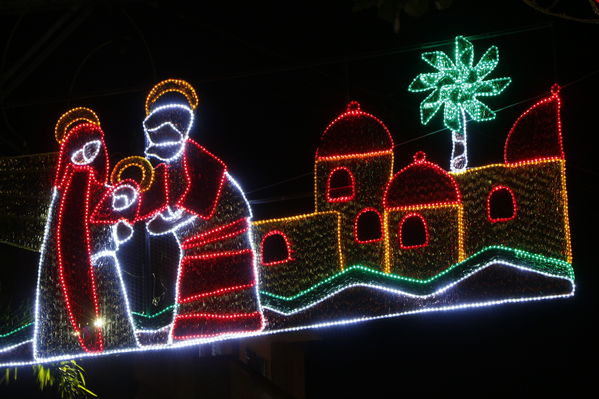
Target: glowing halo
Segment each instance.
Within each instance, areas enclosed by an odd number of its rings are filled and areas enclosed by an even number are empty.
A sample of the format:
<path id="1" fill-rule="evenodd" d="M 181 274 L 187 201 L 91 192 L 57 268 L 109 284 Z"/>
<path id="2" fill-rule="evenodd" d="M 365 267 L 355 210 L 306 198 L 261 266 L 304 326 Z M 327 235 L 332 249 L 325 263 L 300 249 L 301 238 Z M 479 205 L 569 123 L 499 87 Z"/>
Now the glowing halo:
<path id="1" fill-rule="evenodd" d="M 150 114 L 150 108 L 152 104 L 154 104 L 157 99 L 163 95 L 170 92 L 177 92 L 185 96 L 191 108 L 195 109 L 199 103 L 199 99 L 195 90 L 188 82 L 178 79 L 167 79 L 156 84 L 150 91 L 146 99 L 145 108 L 146 116 Z"/>
<path id="2" fill-rule="evenodd" d="M 131 167 L 135 167 L 139 168 L 142 174 L 141 182 L 139 184 L 141 191 L 146 191 L 151 187 L 154 180 L 154 169 L 151 164 L 146 158 L 139 156 L 129 156 L 119 161 L 115 166 L 110 177 L 112 184 L 118 184 L 122 179 L 122 173 L 127 169 Z"/>
<path id="3" fill-rule="evenodd" d="M 100 121 L 96 113 L 90 109 L 85 107 L 77 107 L 71 109 L 60 116 L 55 126 L 54 134 L 57 141 L 60 145 L 70 128 L 76 123 L 82 121 L 100 126 Z"/>

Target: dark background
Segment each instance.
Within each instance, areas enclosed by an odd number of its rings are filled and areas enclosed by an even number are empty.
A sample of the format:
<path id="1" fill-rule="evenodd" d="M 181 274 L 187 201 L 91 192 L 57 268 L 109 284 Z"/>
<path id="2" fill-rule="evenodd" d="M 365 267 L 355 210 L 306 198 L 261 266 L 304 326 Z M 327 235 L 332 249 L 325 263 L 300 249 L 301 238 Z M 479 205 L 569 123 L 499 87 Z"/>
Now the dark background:
<path id="1" fill-rule="evenodd" d="M 143 153 L 142 119 L 145 95 L 157 81 L 172 77 L 185 79 L 195 87 L 201 100 L 192 137 L 223 159 L 252 201 L 256 219 L 287 216 L 313 211 L 313 157 L 321 132 L 353 99 L 388 125 L 396 144 L 395 170 L 406 165 L 416 150 L 426 150 L 429 159 L 448 168 L 451 140 L 438 115 L 426 126 L 421 126 L 417 109 L 425 95 L 408 93 L 407 86 L 418 73 L 432 71 L 419 55 L 433 47 L 453 56 L 452 40 L 457 34 L 470 37 L 475 47 L 475 62 L 491 44 L 500 47 L 500 64 L 490 77 L 512 76 L 512 83 L 501 96 L 486 98 L 484 102 L 499 113 L 494 121 L 468 124 L 469 167 L 502 161 L 504 139 L 517 116 L 547 94 L 552 83 L 562 84 L 562 113 L 577 294 L 571 299 L 410 316 L 301 334 L 249 340 L 248 346 L 235 344 L 80 360 L 87 372 L 88 386 L 102 398 L 157 397 L 398 397 L 438 392 L 487 396 L 499 393 L 519 395 L 578 393 L 593 385 L 597 374 L 596 291 L 596 186 L 599 174 L 596 159 L 599 65 L 598 25 L 547 16 L 518 1 L 453 0 L 447 9 L 437 10 L 431 1 L 428 11 L 417 17 L 408 9 L 401 10 L 399 30 L 395 34 L 393 18 L 398 1 L 258 2 L 125 1 L 121 2 L 32 1 L 1 1 L 0 7 L 0 155 L 9 156 L 56 151 L 52 128 L 59 115 L 73 106 L 88 106 L 99 114 L 113 165 L 124 156 Z M 2 245 L 2 282 L 15 297 L 31 294 L 14 287 L 32 287 L 38 256 Z M 55 397 L 54 390 L 39 394 L 28 368 L 24 368 L 18 380 L 0 388 L 1 397 L 34 396 Z M 567 0 L 563 12 L 590 19 L 597 18 L 586 0 Z M 266 346 L 272 349 L 270 359 L 256 354 Z M 276 371 L 260 374 L 266 360 Z"/>

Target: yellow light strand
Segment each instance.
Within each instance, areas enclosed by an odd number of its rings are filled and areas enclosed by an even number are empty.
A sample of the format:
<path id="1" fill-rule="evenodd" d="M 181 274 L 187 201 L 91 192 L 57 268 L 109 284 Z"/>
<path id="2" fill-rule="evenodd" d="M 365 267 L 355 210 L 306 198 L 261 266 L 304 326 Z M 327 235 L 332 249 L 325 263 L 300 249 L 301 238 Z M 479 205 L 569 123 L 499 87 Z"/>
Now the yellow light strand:
<path id="1" fill-rule="evenodd" d="M 334 161 L 350 159 L 356 159 L 373 157 L 389 155 L 393 156 L 393 150 L 383 150 L 385 151 L 380 151 L 365 153 L 360 153 L 343 155 L 339 155 L 319 157 L 316 158 L 316 162 L 325 161 Z"/>
<path id="2" fill-rule="evenodd" d="M 388 223 L 390 212 L 403 212 L 438 209 L 445 208 L 455 208 L 458 213 L 458 245 L 457 243 L 458 260 L 462 262 L 466 257 L 464 246 L 465 236 L 464 221 L 464 214 L 463 205 L 461 204 L 427 204 L 388 208 L 384 210 L 384 245 L 385 249 L 384 260 L 384 273 L 391 273 L 391 251 L 389 227 Z"/>
<path id="3" fill-rule="evenodd" d="M 142 173 L 141 181 L 139 184 L 141 191 L 147 191 L 152 185 L 154 181 L 154 169 L 151 164 L 146 158 L 139 156 L 130 156 L 120 160 L 115 166 L 111 174 L 110 179 L 113 184 L 116 184 L 122 180 L 122 175 L 125 170 L 131 167 L 137 167 Z"/>
<path id="4" fill-rule="evenodd" d="M 252 225 L 259 225 L 271 223 L 281 222 L 294 221 L 301 220 L 320 215 L 328 214 L 332 214 L 339 215 L 339 212 L 335 211 L 326 211 L 322 212 L 316 212 L 305 214 L 292 216 L 288 217 L 269 219 L 257 221 L 252 221 Z"/>
<path id="5" fill-rule="evenodd" d="M 466 258 L 464 246 L 465 235 L 464 222 L 463 223 L 464 217 L 464 213 L 463 204 L 461 204 L 457 207 L 458 209 L 458 261 L 461 262 Z"/>
<path id="6" fill-rule="evenodd" d="M 340 265 L 340 269 L 344 271 L 345 265 L 344 259 L 343 255 L 342 240 L 341 234 L 342 226 L 341 213 L 336 211 L 331 211 L 337 214 L 337 244 L 339 255 Z"/>
<path id="7" fill-rule="evenodd" d="M 318 203 L 318 197 L 319 199 L 318 190 L 318 164 L 321 162 L 326 162 L 344 160 L 348 160 L 384 156 L 389 155 L 391 163 L 389 174 L 389 180 L 391 180 L 393 176 L 394 154 L 392 150 L 386 150 L 382 151 L 369 153 L 344 155 L 324 157 L 317 157 L 314 164 L 314 206 L 315 212 L 319 212 Z M 326 186 L 325 188 L 325 194 L 326 192 Z"/>
<path id="8" fill-rule="evenodd" d="M 411 205 L 387 208 L 386 210 L 391 211 L 416 211 L 424 209 L 428 209 L 451 208 L 460 208 L 462 204 L 458 203 L 433 203 L 431 204 L 427 204 Z"/>
<path id="9" fill-rule="evenodd" d="M 556 157 L 548 157 L 533 160 L 529 160 L 512 163 L 499 163 L 486 165 L 467 169 L 467 170 L 459 172 L 448 172 L 452 175 L 463 175 L 468 173 L 495 167 L 510 168 L 516 168 L 533 165 L 538 165 L 550 163 L 554 163 L 559 164 L 561 177 L 561 191 L 564 219 L 564 230 L 566 242 L 565 255 L 568 262 L 572 264 L 572 253 L 569 220 L 567 194 L 566 182 L 565 161 L 564 159 Z"/>
<path id="10" fill-rule="evenodd" d="M 564 231 L 566 238 L 566 258 L 568 263 L 572 264 L 573 257 L 571 245 L 571 241 L 569 221 L 568 201 L 566 185 L 566 178 L 565 161 L 560 166 L 561 179 L 562 189 L 562 198 L 564 217 Z"/>
<path id="11" fill-rule="evenodd" d="M 81 121 L 94 124 L 100 126 L 100 121 L 96 113 L 90 109 L 85 107 L 77 107 L 71 109 L 60 116 L 55 126 L 54 133 L 56 141 L 60 144 L 71 127 L 76 123 Z"/>
<path id="12" fill-rule="evenodd" d="M 385 209 L 383 214 L 384 232 L 384 273 L 391 273 L 391 254 L 389 229 L 389 225 L 388 221 L 389 217 L 389 210 Z"/>
<path id="13" fill-rule="evenodd" d="M 447 172 L 451 175 L 457 176 L 458 175 L 464 175 L 473 172 L 490 168 L 498 167 L 515 168 L 531 165 L 535 165 L 554 162 L 559 163 L 564 163 L 563 159 L 555 157 L 551 157 L 547 158 L 542 158 L 534 160 L 530 160 L 513 163 L 500 163 L 490 164 L 482 166 L 477 167 L 469 168 L 463 171 L 455 172 Z"/>
<path id="14" fill-rule="evenodd" d="M 337 248 L 339 256 L 339 261 L 340 269 L 344 270 L 345 265 L 344 260 L 342 247 L 341 230 L 342 223 L 341 218 L 340 212 L 336 211 L 326 211 L 324 212 L 314 212 L 309 214 L 305 214 L 288 217 L 271 219 L 264 220 L 258 221 L 254 221 L 251 223 L 255 226 L 272 223 L 283 222 L 290 222 L 307 219 L 311 217 L 315 217 L 317 216 L 331 214 L 337 216 Z"/>
<path id="15" fill-rule="evenodd" d="M 180 79 L 167 79 L 156 84 L 150 91 L 146 99 L 145 108 L 146 115 L 150 115 L 150 107 L 158 98 L 167 93 L 172 92 L 177 92 L 184 95 L 192 109 L 196 109 L 199 102 L 199 99 L 195 90 L 188 82 Z"/>

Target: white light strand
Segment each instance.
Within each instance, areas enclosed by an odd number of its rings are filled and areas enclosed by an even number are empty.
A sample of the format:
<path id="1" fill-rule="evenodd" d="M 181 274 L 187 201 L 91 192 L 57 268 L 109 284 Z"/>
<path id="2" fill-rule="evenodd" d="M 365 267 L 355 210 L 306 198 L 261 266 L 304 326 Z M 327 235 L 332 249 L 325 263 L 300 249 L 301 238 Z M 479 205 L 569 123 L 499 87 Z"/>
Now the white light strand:
<path id="1" fill-rule="evenodd" d="M 162 161 L 171 162 L 181 157 L 184 152 L 186 141 L 189 137 L 189 133 L 193 125 L 194 119 L 194 114 L 191 108 L 183 104 L 167 104 L 156 108 L 143 120 L 143 125 L 146 141 L 146 148 L 144 152 L 147 158 L 154 157 Z M 180 110 L 189 113 L 189 123 L 182 132 L 171 122 L 165 122 L 156 127 L 148 128 L 147 129 L 146 122 L 157 113 L 167 110 Z M 150 133 L 159 130 L 165 126 L 168 126 L 175 131 L 180 134 L 180 139 L 175 141 L 154 142 L 151 137 Z M 150 151 L 154 147 L 175 147 L 177 146 L 181 147 L 170 157 L 165 157 L 160 154 L 155 153 Z"/>
<path id="2" fill-rule="evenodd" d="M 491 266 L 499 264 L 519 269 L 524 271 L 531 272 L 552 278 L 556 278 L 568 281 L 572 284 L 574 293 L 574 281 L 565 277 L 539 271 L 500 260 L 493 260 L 467 274 L 461 278 L 429 294 L 421 295 L 414 294 L 404 291 L 374 284 L 362 283 L 354 283 L 340 288 L 328 295 L 315 302 L 290 312 L 285 312 L 266 305 L 264 307 L 274 312 L 287 316 L 299 313 L 313 307 L 347 289 L 354 287 L 366 287 L 381 290 L 399 295 L 420 299 L 426 299 L 441 294 L 465 280 Z"/>
<path id="3" fill-rule="evenodd" d="M 183 216 L 183 209 L 180 209 L 174 212 L 171 209 L 169 205 L 164 211 L 153 216 L 146 224 L 146 229 L 149 234 L 155 236 L 167 234 L 176 234 L 177 231 L 183 227 L 188 225 L 194 222 L 198 219 L 197 216 L 190 214 Z M 158 223 L 158 219 L 161 219 L 169 227 L 166 229 L 159 230 L 154 230 L 151 226 Z M 180 243 L 179 246 L 181 249 Z"/>
<path id="4" fill-rule="evenodd" d="M 462 131 L 452 131 L 452 151 L 450 163 L 450 167 L 452 172 L 461 172 L 467 169 L 468 160 L 467 155 L 467 142 L 466 119 L 464 108 L 460 106 L 460 110 L 462 119 Z M 462 153 L 456 156 L 456 146 L 457 144 L 461 145 Z"/>
<path id="5" fill-rule="evenodd" d="M 30 339 L 19 343 L 8 346 L 9 347 L 0 348 L 0 353 L 3 353 L 11 351 L 16 348 L 33 341 L 34 340 Z M 0 367 L 4 367 L 1 363 L 0 366 Z"/>
<path id="6" fill-rule="evenodd" d="M 50 227 L 53 222 L 53 218 L 52 218 L 58 194 L 58 189 L 53 186 L 52 196 L 48 211 L 46 224 L 44 230 L 44 234 L 42 244 L 40 251 L 40 256 L 38 264 L 38 271 L 36 289 L 36 295 L 34 313 L 34 323 L 33 348 L 33 356 L 35 360 L 37 357 L 37 349 L 39 318 L 40 287 L 41 283 L 42 267 L 45 255 L 47 243 Z"/>
<path id="7" fill-rule="evenodd" d="M 157 329 L 136 329 L 135 331 L 136 333 L 140 333 L 155 334 L 166 330 L 169 329 L 171 324 L 167 324 L 169 325 L 166 325 Z"/>
<path id="8" fill-rule="evenodd" d="M 98 155 L 102 145 L 102 142 L 99 140 L 93 140 L 88 142 L 81 148 L 73 152 L 70 159 L 72 163 L 81 166 L 90 164 Z"/>
<path id="9" fill-rule="evenodd" d="M 116 190 L 112 193 L 112 208 L 116 211 L 120 211 L 128 208 L 137 200 L 139 195 L 138 190 L 134 187 L 128 184 L 123 184 L 118 186 Z"/>
<path id="10" fill-rule="evenodd" d="M 169 349 L 174 348 L 183 348 L 213 342 L 217 342 L 244 337 L 263 336 L 278 333 L 299 331 L 303 330 L 346 325 L 354 324 L 363 322 L 416 314 L 443 311 L 451 311 L 470 308 L 479 308 L 512 303 L 535 302 L 537 301 L 573 297 L 575 289 L 574 282 L 571 280 L 573 288 L 572 293 L 543 296 L 538 296 L 515 298 L 508 298 L 500 300 L 482 301 L 453 305 L 434 307 L 377 316 L 367 316 L 313 324 L 309 325 L 248 333 L 237 334 L 233 333 L 226 336 L 220 336 L 216 339 L 197 339 L 184 341 L 180 341 L 171 345 L 157 344 L 145 346 L 141 348 L 136 348 L 113 350 L 100 353 L 80 353 L 73 355 L 64 355 L 46 359 L 42 361 L 22 362 L 16 362 L 0 364 L 0 367 L 17 367 L 43 363 L 114 354 L 144 351 Z"/>
<path id="11" fill-rule="evenodd" d="M 134 234 L 134 230 L 132 225 L 128 222 L 124 220 L 119 220 L 115 225 L 111 226 L 112 236 L 117 248 L 115 251 L 123 244 L 127 242 L 132 238 Z M 125 229 L 127 229 L 128 234 L 124 239 L 119 233 L 119 228 L 122 232 L 122 227 L 118 227 L 123 225 Z"/>
<path id="12" fill-rule="evenodd" d="M 260 282 L 259 270 L 257 264 L 256 250 L 254 246 L 253 235 L 253 231 L 251 221 L 253 214 L 248 200 L 243 190 L 236 180 L 226 171 L 225 174 L 230 182 L 231 181 L 241 194 L 244 201 L 249 212 L 248 223 L 249 227 L 246 233 L 253 253 L 253 260 L 252 264 L 255 282 L 254 286 L 255 296 L 258 306 L 263 322 L 262 330 L 266 329 L 266 320 L 264 316 L 263 307 L 261 303 L 259 291 L 259 280 Z"/>

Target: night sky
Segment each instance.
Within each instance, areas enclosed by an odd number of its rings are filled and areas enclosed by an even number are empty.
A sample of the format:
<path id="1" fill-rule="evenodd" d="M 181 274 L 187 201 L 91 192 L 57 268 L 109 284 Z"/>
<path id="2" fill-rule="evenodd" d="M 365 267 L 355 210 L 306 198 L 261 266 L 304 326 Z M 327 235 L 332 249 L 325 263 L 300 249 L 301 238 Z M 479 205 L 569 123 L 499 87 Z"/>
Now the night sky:
<path id="1" fill-rule="evenodd" d="M 377 397 L 396 397 L 432 393 L 468 393 L 483 397 L 500 392 L 515 396 L 576 391 L 592 385 L 597 371 L 596 306 L 597 263 L 594 252 L 598 238 L 596 200 L 599 169 L 596 164 L 596 94 L 599 87 L 598 26 L 543 15 L 519 1 L 454 0 L 448 10 L 431 9 L 419 18 L 402 12 L 399 33 L 394 33 L 392 23 L 379 16 L 377 7 L 351 8 L 368 1 L 210 3 L 171 1 L 76 2 L 30 0 L 30 8 L 8 0 L 0 6 L 0 157 L 57 151 L 52 129 L 58 116 L 73 106 L 88 106 L 99 114 L 113 165 L 124 156 L 143 154 L 144 99 L 151 86 L 164 78 L 184 78 L 196 88 L 200 101 L 191 137 L 225 161 L 248 195 L 257 219 L 288 216 L 313 211 L 313 155 L 323 129 L 353 100 L 386 123 L 395 141 L 395 170 L 409 164 L 415 151 L 425 150 L 428 159 L 448 168 L 452 139 L 438 116 L 422 127 L 418 108 L 425 95 L 406 91 L 416 74 L 433 70 L 419 58 L 422 52 L 437 48 L 453 56 L 452 39 L 457 35 L 469 36 L 475 47 L 475 62 L 491 44 L 499 47 L 500 64 L 488 78 L 510 76 L 513 82 L 502 95 L 486 98 L 485 103 L 498 112 L 495 121 L 468 124 L 469 167 L 501 161 L 506 133 L 520 114 L 545 95 L 555 81 L 562 86 L 562 117 L 577 293 L 573 299 L 419 315 L 316 331 L 316 339 L 298 344 L 305 357 L 305 390 L 307 397 L 350 397 L 358 392 Z M 80 362 L 88 372 L 88 386 L 103 398 L 135 397 L 150 380 L 169 392 L 181 392 L 181 396 L 219 397 L 216 379 L 205 377 L 227 367 L 219 358 L 197 358 L 198 348 L 161 353 L 124 355 Z M 35 275 L 36 256 L 0 246 L 10 261 L 2 266 L 10 270 L 0 281 Z M 0 395 L 39 394 L 26 370 L 18 381 L 0 389 Z M 568 11 L 597 19 L 584 0 L 561 1 L 581 4 Z"/>

